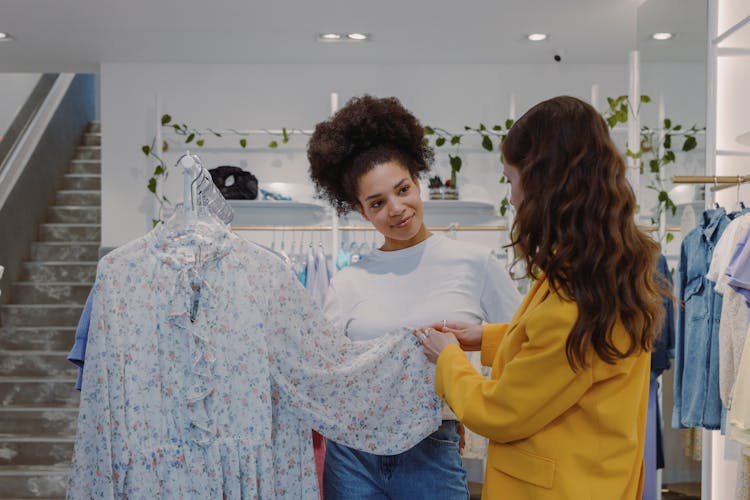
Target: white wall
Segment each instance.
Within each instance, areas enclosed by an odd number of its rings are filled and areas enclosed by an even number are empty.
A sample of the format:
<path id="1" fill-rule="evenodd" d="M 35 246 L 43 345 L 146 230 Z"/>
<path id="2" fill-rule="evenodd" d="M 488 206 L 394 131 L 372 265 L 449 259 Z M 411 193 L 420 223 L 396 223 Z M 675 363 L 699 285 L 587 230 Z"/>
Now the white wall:
<path id="1" fill-rule="evenodd" d="M 509 116 L 509 104 L 514 94 L 517 116 L 540 100 L 560 94 L 574 95 L 589 100 L 593 83 L 599 84 L 600 108 L 604 106 L 604 97 L 627 94 L 627 64 L 569 65 L 562 64 L 528 65 L 198 65 L 176 64 L 103 64 L 101 68 L 101 112 L 103 136 L 102 246 L 116 246 L 147 232 L 155 208 L 145 185 L 153 167 L 140 151 L 141 145 L 150 143 L 155 133 L 155 94 L 160 94 L 161 111 L 195 128 L 310 128 L 329 114 L 329 94 L 337 91 L 341 105 L 352 96 L 364 93 L 397 97 L 425 123 L 459 131 L 466 124 L 497 124 Z M 307 182 L 307 167 L 303 137 L 272 152 L 265 147 L 266 137 L 254 139 L 258 149 L 243 152 L 234 139 L 224 142 L 207 138 L 209 147 L 200 152 L 209 167 L 221 164 L 235 164 L 252 171 L 263 181 Z M 642 91 L 655 97 L 663 88 L 669 114 L 682 123 L 705 123 L 705 72 L 700 64 L 674 64 L 643 68 Z M 476 144 L 464 149 L 465 165 L 461 173 L 461 183 L 485 186 L 494 201 L 505 194 L 498 182 L 501 170 L 496 153 L 484 153 Z M 172 175 L 167 192 L 171 199 L 180 199 L 179 175 Z M 447 152 L 437 155 L 436 170 L 443 175 L 448 173 Z M 173 162 L 180 148 L 166 158 Z"/>
<path id="2" fill-rule="evenodd" d="M 39 79 L 40 74 L 36 73 L 0 73 L 0 142 L 12 121 L 31 92 Z"/>

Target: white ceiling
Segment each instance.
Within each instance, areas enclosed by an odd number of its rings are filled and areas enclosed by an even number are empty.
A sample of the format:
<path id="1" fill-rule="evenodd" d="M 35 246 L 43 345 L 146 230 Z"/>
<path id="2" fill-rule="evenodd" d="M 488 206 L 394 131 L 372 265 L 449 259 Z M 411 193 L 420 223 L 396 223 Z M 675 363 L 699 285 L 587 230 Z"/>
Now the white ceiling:
<path id="1" fill-rule="evenodd" d="M 705 0 L 487 0 L 163 0 L 0 0 L 0 31 L 10 32 L 17 40 L 0 44 L 0 72 L 96 72 L 101 62 L 286 63 L 551 63 L 557 50 L 565 63 L 625 63 L 629 52 L 638 46 L 644 53 L 644 60 L 654 59 L 680 61 L 705 59 Z M 314 41 L 318 32 L 370 32 L 374 39 L 366 43 L 323 44 Z M 657 48 L 646 40 L 639 27 L 679 32 L 675 41 Z M 532 45 L 523 37 L 530 32 L 549 32 L 550 40 Z"/>

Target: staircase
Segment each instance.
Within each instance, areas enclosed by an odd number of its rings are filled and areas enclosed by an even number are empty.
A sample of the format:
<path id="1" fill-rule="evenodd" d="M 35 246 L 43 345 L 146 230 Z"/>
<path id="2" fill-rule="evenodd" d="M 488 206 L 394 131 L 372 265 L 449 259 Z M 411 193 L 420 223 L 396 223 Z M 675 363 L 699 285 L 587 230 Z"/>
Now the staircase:
<path id="1" fill-rule="evenodd" d="M 47 220 L 39 229 L 39 241 L 32 243 L 31 261 L 25 263 L 21 281 L 11 284 L 10 303 L 0 309 L 0 498 L 59 498 L 65 496 L 69 464 L 72 454 L 77 417 L 78 391 L 73 390 L 78 369 L 65 359 L 74 341 L 75 329 L 85 301 L 94 280 L 100 240 L 101 138 L 99 124 L 90 124 L 57 194 L 56 204 L 50 207 Z"/>

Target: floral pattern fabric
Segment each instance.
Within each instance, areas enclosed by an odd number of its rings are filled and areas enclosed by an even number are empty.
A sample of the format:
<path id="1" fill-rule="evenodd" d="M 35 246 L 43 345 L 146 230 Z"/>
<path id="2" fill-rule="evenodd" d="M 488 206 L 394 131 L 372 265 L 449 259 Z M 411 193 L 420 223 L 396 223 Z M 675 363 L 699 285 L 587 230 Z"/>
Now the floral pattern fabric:
<path id="1" fill-rule="evenodd" d="M 161 226 L 102 258 L 97 271 L 75 450 L 68 493 L 68 498 L 208 498 L 267 498 L 318 499 L 310 428 L 345 445 L 378 454 L 397 454 L 415 445 L 440 426 L 440 402 L 433 389 L 434 368 L 428 364 L 408 330 L 397 331 L 370 342 L 352 342 L 329 326 L 288 268 L 265 249 L 243 240 L 217 224 L 199 223 L 184 232 Z"/>

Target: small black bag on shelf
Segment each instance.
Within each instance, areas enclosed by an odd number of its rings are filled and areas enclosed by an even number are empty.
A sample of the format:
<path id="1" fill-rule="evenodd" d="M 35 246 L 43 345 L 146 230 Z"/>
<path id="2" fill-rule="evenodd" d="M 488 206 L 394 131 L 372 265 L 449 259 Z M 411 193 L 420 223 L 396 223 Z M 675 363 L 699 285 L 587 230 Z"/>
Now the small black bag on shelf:
<path id="1" fill-rule="evenodd" d="M 252 200 L 257 199 L 258 193 L 258 183 L 257 179 L 253 174 L 235 166 L 220 166 L 209 170 L 213 181 L 225 199 L 237 199 Z"/>

